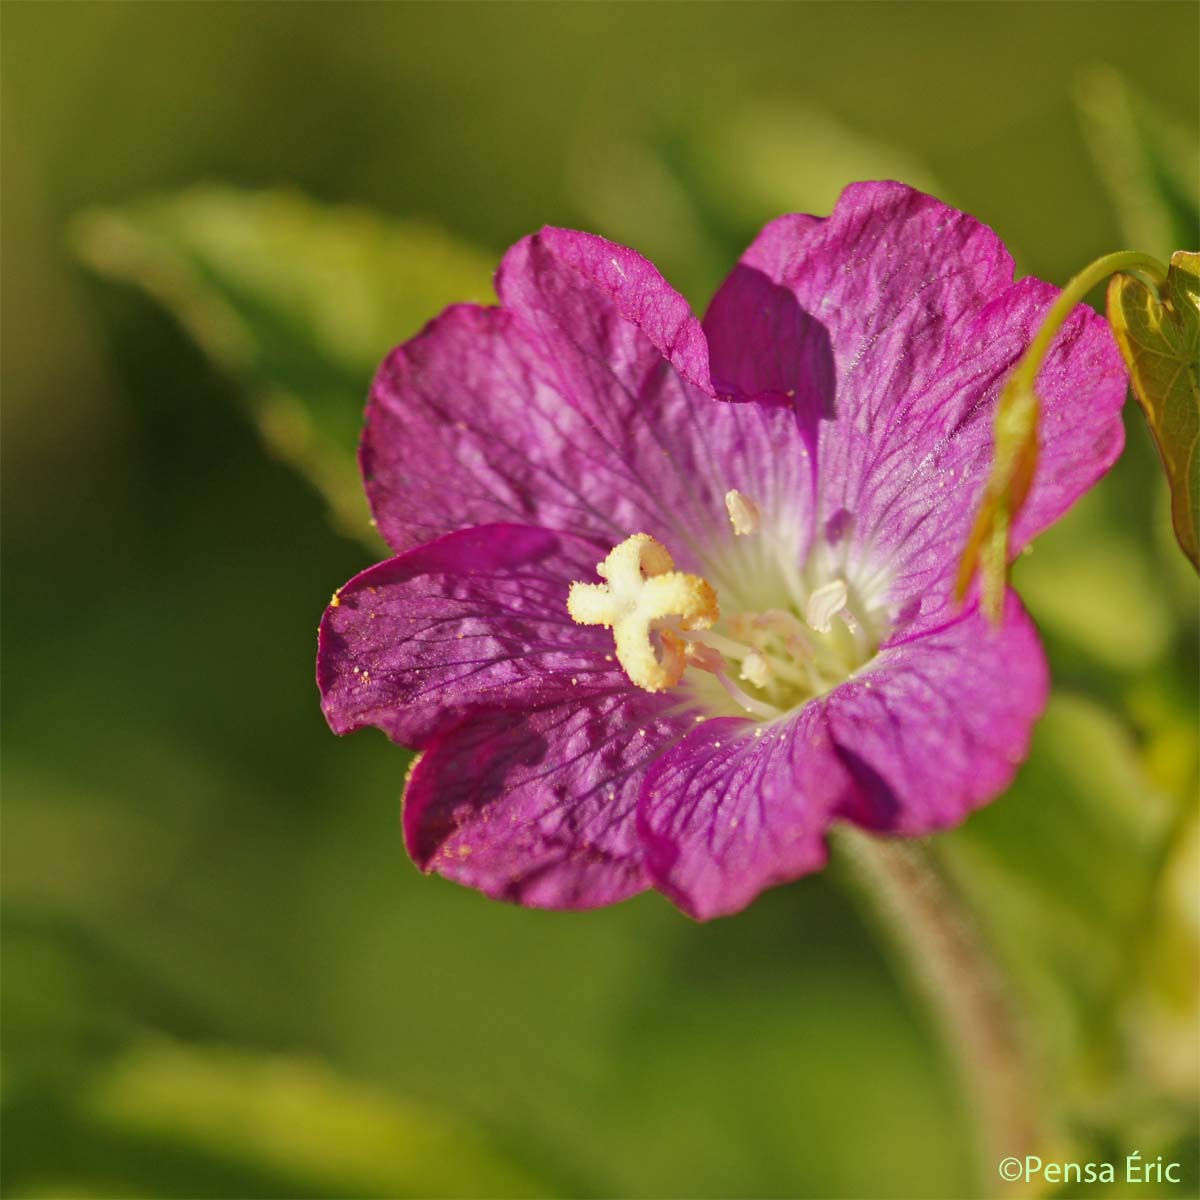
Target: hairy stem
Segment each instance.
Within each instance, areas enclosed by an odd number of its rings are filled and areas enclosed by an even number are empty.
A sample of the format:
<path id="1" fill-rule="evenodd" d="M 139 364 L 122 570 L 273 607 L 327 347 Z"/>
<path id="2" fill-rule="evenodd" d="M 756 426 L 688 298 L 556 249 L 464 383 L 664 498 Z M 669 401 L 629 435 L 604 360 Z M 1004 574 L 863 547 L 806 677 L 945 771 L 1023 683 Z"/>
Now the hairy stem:
<path id="1" fill-rule="evenodd" d="M 958 891 L 924 843 L 875 837 L 844 825 L 831 836 L 831 845 L 857 900 L 864 899 L 876 924 L 882 927 L 905 978 L 927 1006 L 957 1074 L 974 1122 L 980 1195 L 1012 1194 L 1012 1186 L 1000 1183 L 997 1164 L 1010 1155 L 1021 1159 L 1037 1150 L 1039 1122 L 1030 1056 L 1017 1014 L 991 950 Z"/>

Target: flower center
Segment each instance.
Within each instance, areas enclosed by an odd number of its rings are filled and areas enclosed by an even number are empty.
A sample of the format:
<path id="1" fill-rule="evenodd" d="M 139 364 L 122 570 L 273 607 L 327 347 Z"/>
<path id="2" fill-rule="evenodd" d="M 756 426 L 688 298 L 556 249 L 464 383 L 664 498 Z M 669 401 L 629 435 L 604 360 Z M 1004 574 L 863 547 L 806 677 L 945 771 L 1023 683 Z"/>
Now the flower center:
<path id="1" fill-rule="evenodd" d="M 710 711 L 773 719 L 836 687 L 870 661 L 891 625 L 882 602 L 882 578 L 852 566 L 824 543 L 799 562 L 795 538 L 779 533 L 750 498 L 731 490 L 725 500 L 734 534 L 728 555 L 717 555 L 713 575 L 738 581 L 727 589 L 726 611 L 719 607 L 717 589 L 703 577 L 678 571 L 666 546 L 642 532 L 617 545 L 596 568 L 603 584 L 572 583 L 568 597 L 568 612 L 577 623 L 612 628 L 618 661 L 634 684 L 655 693 L 685 684 Z M 754 544 L 743 554 L 742 539 Z"/>

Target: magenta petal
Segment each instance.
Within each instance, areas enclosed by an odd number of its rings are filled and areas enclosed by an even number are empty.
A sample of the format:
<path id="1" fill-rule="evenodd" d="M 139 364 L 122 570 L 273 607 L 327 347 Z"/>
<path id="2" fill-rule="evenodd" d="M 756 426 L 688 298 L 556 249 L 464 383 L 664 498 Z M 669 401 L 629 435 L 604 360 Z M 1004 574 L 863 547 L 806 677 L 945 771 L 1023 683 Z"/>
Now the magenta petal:
<path id="1" fill-rule="evenodd" d="M 678 737 L 694 720 L 663 697 L 630 690 L 520 714 L 498 712 L 478 716 L 433 740 L 419 759 L 411 775 L 405 797 L 404 826 L 409 851 L 418 865 L 492 896 L 537 907 L 576 909 L 614 903 L 648 887 L 634 815 L 644 769 L 664 744 Z"/>
<path id="2" fill-rule="evenodd" d="M 373 381 L 359 456 L 368 497 L 382 536 L 400 552 L 456 529 L 482 524 L 514 522 L 603 535 L 610 543 L 614 527 L 606 507 L 607 495 L 593 487 L 591 465 L 595 456 L 582 423 L 565 406 L 549 375 L 549 365 L 519 323 L 504 310 L 464 305 L 451 308 L 387 357 Z"/>
<path id="3" fill-rule="evenodd" d="M 856 785 L 842 814 L 866 828 L 908 835 L 925 834 L 960 823 L 971 811 L 1006 789 L 1027 752 L 1033 726 L 1048 697 L 1048 670 L 1036 630 L 1014 593 L 1009 591 L 1001 627 L 994 630 L 978 611 L 943 629 L 883 650 L 867 672 L 835 690 L 821 702 L 830 735 Z"/>
<path id="4" fill-rule="evenodd" d="M 826 326 L 836 369 L 837 421 L 883 434 L 890 411 L 922 390 L 958 353 L 951 331 L 1012 283 L 1012 261 L 998 237 L 985 224 L 899 182 L 857 183 L 846 188 L 828 219 L 786 215 L 767 225 L 742 257 L 739 265 L 759 272 L 791 294 L 801 311 Z M 743 305 L 722 317 L 750 329 L 757 322 L 757 314 Z M 713 373 L 720 376 L 726 364 L 713 353 Z M 717 314 L 709 313 L 705 326 L 715 324 Z"/>
<path id="5" fill-rule="evenodd" d="M 541 335 L 552 351 L 565 350 L 573 361 L 571 387 L 596 371 L 591 391 L 598 396 L 610 390 L 612 379 L 637 392 L 659 359 L 664 359 L 686 380 L 703 391 L 710 391 L 707 339 L 686 300 L 669 285 L 654 265 L 637 252 L 589 233 L 550 227 L 517 243 L 506 253 L 495 282 L 501 302 Z"/>
<path id="6" fill-rule="evenodd" d="M 633 687 L 612 660 L 612 637 L 605 629 L 575 625 L 566 611 L 567 594 L 572 580 L 593 580 L 597 551 L 587 543 L 540 529 L 518 526 L 484 526 L 452 534 L 366 570 L 340 589 L 321 622 L 317 673 L 325 716 L 337 734 L 374 724 L 400 743 L 417 745 L 434 730 L 454 725 L 466 711 L 554 703 L 585 694 Z"/>
<path id="7" fill-rule="evenodd" d="M 1039 458 L 1032 488 L 1013 530 L 1011 551 L 1014 555 L 1043 530 L 1055 522 L 1114 465 L 1124 447 L 1124 427 L 1121 415 L 1128 388 L 1127 370 L 1106 320 L 1086 305 L 1079 305 L 1062 328 L 1040 368 L 1035 387 L 1041 402 Z M 1030 339 L 1059 292 L 1058 287 L 1025 278 L 1006 293 L 1013 310 L 1023 314 Z"/>
<path id="8" fill-rule="evenodd" d="M 833 749 L 818 705 L 813 704 L 785 720 L 754 730 L 752 723 L 732 717 L 706 721 L 662 757 L 647 774 L 639 807 L 639 825 L 645 845 L 647 868 L 656 887 L 688 913 L 702 920 L 735 912 L 751 902 L 764 888 L 786 882 L 824 866 L 827 855 L 824 837 L 831 817 L 850 782 Z"/>
<path id="9" fill-rule="evenodd" d="M 834 822 L 847 819 L 874 831 L 918 836 L 954 825 L 1007 786 L 1027 751 L 1031 730 L 1047 699 L 1049 678 L 1037 634 L 1014 594 L 1010 594 L 1001 628 L 994 632 L 977 612 L 941 630 L 884 650 L 866 672 L 786 719 L 758 727 L 734 717 L 707 721 L 664 755 L 647 774 L 639 807 L 639 822 L 652 882 L 687 912 L 702 919 L 738 911 L 762 890 L 822 867 L 826 859 L 825 834 Z"/>

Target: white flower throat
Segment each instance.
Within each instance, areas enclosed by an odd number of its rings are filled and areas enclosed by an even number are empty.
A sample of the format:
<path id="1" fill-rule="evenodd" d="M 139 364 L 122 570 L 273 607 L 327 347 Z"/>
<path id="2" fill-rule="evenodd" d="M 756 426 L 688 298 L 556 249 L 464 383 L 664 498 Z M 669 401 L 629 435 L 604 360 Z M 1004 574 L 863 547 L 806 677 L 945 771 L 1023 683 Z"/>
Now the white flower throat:
<path id="1" fill-rule="evenodd" d="M 755 501 L 735 490 L 724 497 L 735 537 L 729 554 L 713 564 L 713 575 L 731 580 L 724 603 L 714 585 L 701 576 L 677 571 L 668 548 L 646 533 L 635 534 L 615 547 L 596 568 L 603 584 L 572 583 L 568 597 L 568 611 L 577 624 L 605 626 L 613 630 L 617 660 L 633 683 L 653 693 L 685 684 L 714 712 L 746 714 L 765 720 L 775 718 L 834 688 L 869 662 L 887 633 L 891 621 L 883 604 L 883 576 L 844 562 L 823 542 L 800 564 L 796 538 L 771 532 Z"/>

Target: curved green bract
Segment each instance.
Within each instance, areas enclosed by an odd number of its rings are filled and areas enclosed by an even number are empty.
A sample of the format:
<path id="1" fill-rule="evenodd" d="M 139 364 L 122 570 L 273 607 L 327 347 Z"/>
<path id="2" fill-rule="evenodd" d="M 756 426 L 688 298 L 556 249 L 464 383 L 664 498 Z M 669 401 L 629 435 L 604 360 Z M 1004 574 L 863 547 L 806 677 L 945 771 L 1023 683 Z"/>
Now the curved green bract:
<path id="1" fill-rule="evenodd" d="M 1118 251 L 1096 260 L 1075 275 L 1062 290 L 1020 360 L 1006 380 L 996 406 L 993 462 L 975 521 L 961 557 L 956 582 L 956 598 L 961 605 L 977 572 L 979 574 L 981 607 L 993 623 L 999 622 L 1008 575 L 1010 530 L 1028 495 L 1037 465 L 1039 448 L 1038 433 L 1041 405 L 1035 386 L 1040 366 L 1065 320 L 1091 289 L 1115 272 L 1138 270 L 1165 284 L 1166 270 L 1155 258 L 1137 251 Z"/>
<path id="2" fill-rule="evenodd" d="M 1118 273 L 1110 282 L 1107 301 L 1109 322 L 1130 371 L 1133 391 L 1147 418 L 1163 462 L 1170 488 L 1172 521 L 1178 543 L 1194 566 L 1200 571 L 1200 253 L 1176 252 L 1171 258 L 1167 279 L 1160 296 L 1138 278 Z"/>

